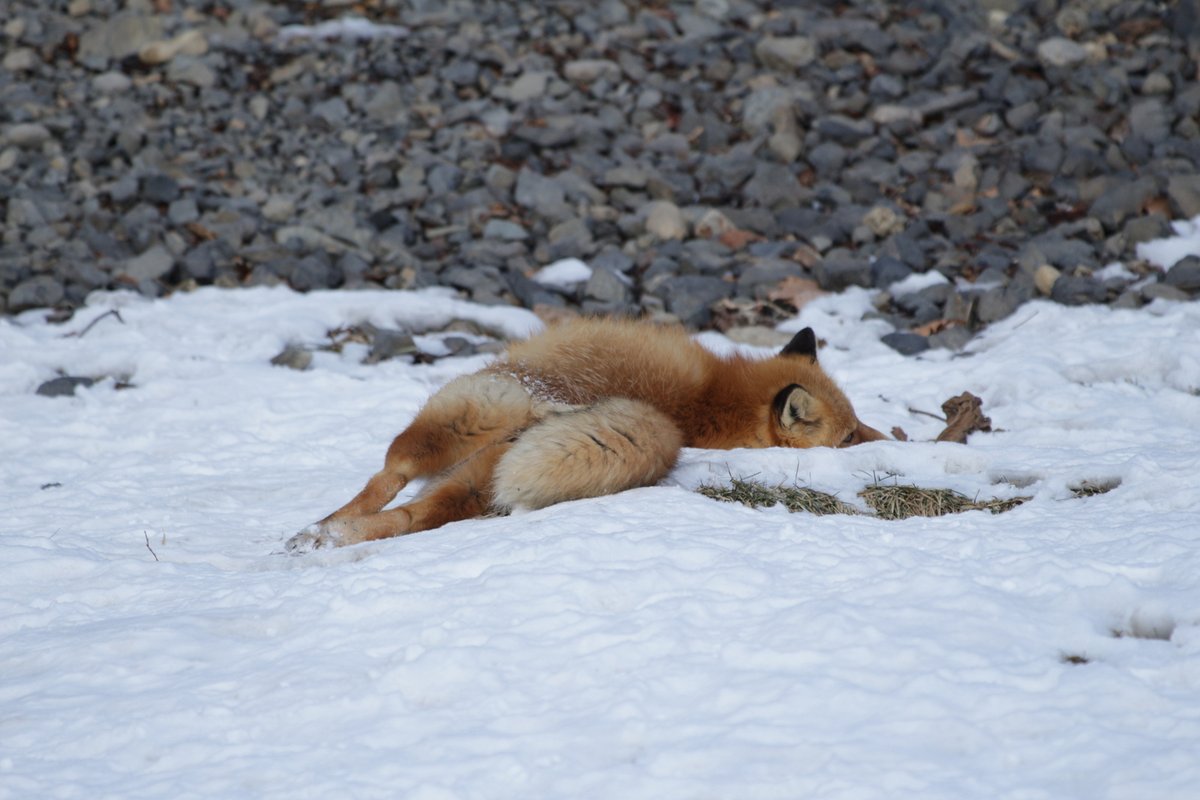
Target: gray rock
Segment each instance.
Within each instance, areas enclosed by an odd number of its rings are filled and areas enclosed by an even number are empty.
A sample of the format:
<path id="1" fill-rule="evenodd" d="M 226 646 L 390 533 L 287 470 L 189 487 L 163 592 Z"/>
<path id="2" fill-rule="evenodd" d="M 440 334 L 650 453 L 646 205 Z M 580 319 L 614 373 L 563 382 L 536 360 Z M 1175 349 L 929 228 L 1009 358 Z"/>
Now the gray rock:
<path id="1" fill-rule="evenodd" d="M 125 274 L 136 281 L 155 280 L 163 277 L 174 267 L 175 258 L 167 248 L 161 244 L 157 244 L 137 256 L 126 261 L 122 269 Z"/>
<path id="2" fill-rule="evenodd" d="M 390 329 L 375 329 L 371 331 L 371 343 L 369 351 L 363 362 L 367 364 L 373 364 L 399 357 L 414 355 L 418 350 L 411 335 L 402 331 Z"/>
<path id="3" fill-rule="evenodd" d="M 880 338 L 882 342 L 903 355 L 915 355 L 929 349 L 930 345 L 928 338 L 913 333 L 902 331 L 895 331 Z"/>
<path id="4" fill-rule="evenodd" d="M 324 253 L 307 255 L 296 261 L 292 266 L 287 277 L 291 286 L 298 291 L 307 291 L 332 287 L 336 285 L 339 278 L 335 268 Z"/>
<path id="5" fill-rule="evenodd" d="M 699 275 L 683 275 L 667 279 L 660 288 L 658 295 L 663 297 L 667 310 L 676 316 L 686 325 L 697 327 L 707 324 L 711 317 L 710 307 L 717 301 L 729 296 L 733 288 L 732 284 L 718 278 Z"/>
<path id="6" fill-rule="evenodd" d="M 897 258 L 883 254 L 870 263 L 870 283 L 876 288 L 884 288 L 913 274 L 913 270 L 906 264 Z"/>
<path id="7" fill-rule="evenodd" d="M 584 220 L 577 218 L 571 218 L 555 225 L 550 230 L 547 236 L 551 261 L 569 257 L 583 257 L 591 254 L 594 248 L 594 243 L 591 231 Z"/>
<path id="8" fill-rule="evenodd" d="M 1165 274 L 1163 281 L 1168 285 L 1192 294 L 1200 292 L 1200 257 L 1190 255 L 1174 263 Z"/>
<path id="9" fill-rule="evenodd" d="M 1162 142 L 1169 136 L 1171 131 L 1172 119 L 1167 106 L 1161 99 L 1155 98 L 1134 103 L 1129 113 L 1130 134 L 1141 138 L 1152 144 Z"/>
<path id="10" fill-rule="evenodd" d="M 1102 222 L 1107 230 L 1116 231 L 1130 216 L 1140 213 L 1147 201 L 1157 193 L 1157 185 L 1153 178 L 1146 177 L 1134 180 L 1115 180 L 1110 183 L 1110 187 L 1096 198 L 1089 207 L 1089 214 Z"/>
<path id="11" fill-rule="evenodd" d="M 36 391 L 37 395 L 48 397 L 73 396 L 79 387 L 87 388 L 95 384 L 95 380 L 87 377 L 62 376 L 42 383 L 38 387 Z"/>
<path id="12" fill-rule="evenodd" d="M 1040 61 L 1048 66 L 1059 68 L 1068 68 L 1078 66 L 1087 60 L 1088 54 L 1085 48 L 1072 40 L 1064 37 L 1052 37 L 1039 43 L 1037 47 L 1037 54 Z"/>
<path id="13" fill-rule="evenodd" d="M 680 209 L 673 203 L 665 200 L 648 203 L 643 210 L 645 218 L 645 231 L 660 240 L 682 239 L 686 237 L 688 230 L 687 224 Z"/>
<path id="14" fill-rule="evenodd" d="M 852 285 L 867 287 L 872 286 L 872 272 L 870 263 L 867 259 L 848 250 L 837 248 L 828 252 L 814 267 L 814 273 L 817 281 L 821 288 L 827 291 L 840 291 Z"/>
<path id="15" fill-rule="evenodd" d="M 13 314 L 29 309 L 55 306 L 63 300 L 64 292 L 62 284 L 56 279 L 48 275 L 39 275 L 18 283 L 9 294 L 7 301 L 8 311 Z"/>
<path id="16" fill-rule="evenodd" d="M 816 123 L 816 130 L 822 136 L 844 145 L 855 145 L 876 133 L 875 124 L 869 119 L 854 119 L 840 114 L 833 114 L 819 118 Z"/>
<path id="17" fill-rule="evenodd" d="M 1101 282 L 1091 277 L 1071 276 L 1064 275 L 1055 281 L 1051 293 L 1051 299 L 1065 305 L 1081 305 L 1093 303 L 1104 303 L 1107 299 L 1107 290 Z"/>
<path id="18" fill-rule="evenodd" d="M 754 204 L 768 208 L 801 205 L 810 193 L 787 168 L 781 168 L 776 164 L 761 162 L 755 169 L 752 177 L 743 188 L 743 195 Z"/>
<path id="19" fill-rule="evenodd" d="M 1158 299 L 1174 301 L 1188 301 L 1190 297 L 1188 293 L 1177 287 L 1164 283 L 1151 283 L 1141 288 L 1141 293 L 1147 302 Z"/>
<path id="20" fill-rule="evenodd" d="M 5 130 L 2 141 L 17 147 L 30 149 L 39 147 L 52 138 L 49 129 L 40 123 L 19 123 L 10 126 Z"/>
<path id="21" fill-rule="evenodd" d="M 174 226 L 181 226 L 193 222 L 199 219 L 199 210 L 194 199 L 190 198 L 182 198 L 170 203 L 168 210 L 168 218 Z"/>
<path id="22" fill-rule="evenodd" d="M 528 231 L 522 226 L 509 220 L 497 219 L 489 219 L 483 230 L 483 237 L 488 238 L 499 239 L 507 241 L 523 241 L 529 238 Z"/>
<path id="23" fill-rule="evenodd" d="M 617 273 L 605 267 L 599 267 L 593 266 L 592 273 L 584 288 L 584 296 L 599 303 L 617 308 L 628 304 L 630 292 L 624 278 Z"/>
<path id="24" fill-rule="evenodd" d="M 818 54 L 817 42 L 813 38 L 802 36 L 780 37 L 767 36 L 759 40 L 755 47 L 755 54 L 761 63 L 769 69 L 786 72 L 796 71 L 811 64 L 816 58 Z"/>
<path id="25" fill-rule="evenodd" d="M 270 359 L 270 364 L 280 366 L 299 371 L 304 371 L 311 368 L 313 357 L 312 352 L 297 344 L 288 344 L 280 353 Z"/>
<path id="26" fill-rule="evenodd" d="M 185 84 L 202 89 L 209 89 L 216 85 L 218 77 L 215 71 L 202 59 L 192 56 L 177 56 L 168 64 L 166 72 L 168 81 Z"/>
<path id="27" fill-rule="evenodd" d="M 1181 218 L 1191 219 L 1200 215 L 1200 175 L 1173 175 L 1168 178 L 1167 191 L 1172 207 L 1172 211 Z"/>
<path id="28" fill-rule="evenodd" d="M 605 59 L 579 59 L 565 63 L 563 70 L 564 76 L 569 80 L 584 83 L 592 83 L 602 78 L 615 81 L 621 77 L 621 68 L 616 62 Z"/>
<path id="29" fill-rule="evenodd" d="M 164 16 L 135 13 L 120 13 L 107 19 L 90 18 L 91 27 L 83 33 L 79 40 L 79 56 L 85 59 L 94 59 L 101 63 L 133 55 L 150 43 L 163 38 L 163 24 Z"/>
<path id="30" fill-rule="evenodd" d="M 566 202 L 566 194 L 561 184 L 541 174 L 524 167 L 518 174 L 514 196 L 517 203 L 541 215 L 557 221 L 570 217 L 570 210 Z"/>
<path id="31" fill-rule="evenodd" d="M 157 172 L 142 179 L 140 191 L 141 197 L 148 202 L 155 203 L 169 204 L 180 197 L 181 191 L 178 183 L 171 177 Z"/>
<path id="32" fill-rule="evenodd" d="M 961 351 L 973 337 L 971 329 L 964 325 L 952 325 L 928 337 L 930 347 Z"/>

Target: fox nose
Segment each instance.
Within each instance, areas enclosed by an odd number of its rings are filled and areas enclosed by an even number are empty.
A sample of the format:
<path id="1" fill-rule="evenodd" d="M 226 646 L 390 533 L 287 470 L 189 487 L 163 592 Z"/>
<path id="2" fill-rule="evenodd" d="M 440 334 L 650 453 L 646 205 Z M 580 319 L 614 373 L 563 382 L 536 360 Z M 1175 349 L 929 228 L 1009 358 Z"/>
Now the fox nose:
<path id="1" fill-rule="evenodd" d="M 877 430 L 859 421 L 849 440 L 845 446 L 851 446 L 872 441 L 888 440 L 889 437 Z"/>

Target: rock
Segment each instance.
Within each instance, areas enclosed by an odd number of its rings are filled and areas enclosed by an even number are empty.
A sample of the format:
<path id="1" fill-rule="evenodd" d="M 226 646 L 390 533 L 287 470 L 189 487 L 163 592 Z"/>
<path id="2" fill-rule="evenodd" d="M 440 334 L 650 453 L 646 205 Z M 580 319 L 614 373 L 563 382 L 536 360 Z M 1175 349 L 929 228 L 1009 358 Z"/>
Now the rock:
<path id="1" fill-rule="evenodd" d="M 175 260 L 173 255 L 163 245 L 157 244 L 139 255 L 126 261 L 123 267 L 122 271 L 131 278 L 138 281 L 159 279 L 168 273 L 173 268 Z"/>
<path id="2" fill-rule="evenodd" d="M 769 69 L 787 72 L 792 72 L 807 66 L 815 60 L 818 54 L 817 44 L 815 40 L 806 36 L 776 37 L 767 36 L 759 40 L 754 49 L 755 54 L 761 63 Z"/>
<path id="3" fill-rule="evenodd" d="M 605 267 L 594 267 L 590 278 L 585 285 L 584 296 L 603 305 L 616 309 L 625 306 L 629 300 L 629 289 L 624 278 L 614 271 Z"/>
<path id="4" fill-rule="evenodd" d="M 42 383 L 38 387 L 36 391 L 37 395 L 48 397 L 73 396 L 79 387 L 87 388 L 95 384 L 95 380 L 87 377 L 62 376 Z"/>
<path id="5" fill-rule="evenodd" d="M 1166 273 L 1163 279 L 1165 284 L 1192 294 L 1200 292 L 1200 256 L 1190 255 L 1183 258 L 1173 264 Z"/>
<path id="6" fill-rule="evenodd" d="M 594 240 L 590 229 L 585 221 L 579 218 L 571 218 L 553 226 L 548 233 L 547 238 L 549 248 L 550 258 L 556 260 L 573 257 L 580 257 L 590 255 L 594 248 Z"/>
<path id="7" fill-rule="evenodd" d="M 547 71 L 527 70 L 501 93 L 511 101 L 517 103 L 527 102 L 541 97 L 545 94 L 549 80 L 553 74 Z"/>
<path id="8" fill-rule="evenodd" d="M 682 275 L 665 280 L 659 293 L 664 299 L 667 310 L 676 316 L 686 325 L 697 327 L 705 325 L 711 317 L 710 307 L 717 301 L 730 296 L 733 285 L 718 278 L 699 275 Z"/>
<path id="9" fill-rule="evenodd" d="M 7 304 L 9 313 L 16 313 L 33 308 L 42 308 L 55 306 L 63 300 L 64 294 L 62 284 L 54 278 L 48 275 L 39 275 L 21 282 L 16 285 L 9 294 Z"/>
<path id="10" fill-rule="evenodd" d="M 1164 283 L 1151 283 L 1141 288 L 1142 296 L 1148 301 L 1157 300 L 1157 299 L 1182 302 L 1191 299 L 1188 293 L 1177 287 Z"/>
<path id="11" fill-rule="evenodd" d="M 570 210 L 566 203 L 566 194 L 561 184 L 527 168 L 523 168 L 518 174 L 514 197 L 517 203 L 539 214 L 555 220 L 562 220 L 570 215 Z"/>
<path id="12" fill-rule="evenodd" d="M 142 179 L 140 190 L 141 197 L 148 202 L 154 203 L 169 204 L 180 197 L 180 186 L 172 177 L 158 173 L 149 175 Z"/>
<path id="13" fill-rule="evenodd" d="M 280 353 L 270 359 L 270 364 L 300 371 L 311 369 L 313 358 L 313 353 L 298 344 L 288 344 Z"/>
<path id="14" fill-rule="evenodd" d="M 137 52 L 140 60 L 144 63 L 150 65 L 157 65 L 166 63 L 179 55 L 198 56 L 208 52 L 208 42 L 203 32 L 197 29 L 192 29 L 179 34 L 171 39 L 151 42 L 142 46 Z"/>
<path id="15" fill-rule="evenodd" d="M 204 61 L 189 57 L 181 57 L 171 61 L 167 69 L 167 79 L 173 82 L 190 85 L 203 89 L 209 89 L 217 84 L 217 74 Z"/>
<path id="16" fill-rule="evenodd" d="M 1089 214 L 1101 221 L 1108 230 L 1115 231 L 1131 216 L 1140 213 L 1149 199 L 1157 194 L 1157 185 L 1153 178 L 1147 177 L 1134 180 L 1115 180 L 1110 183 L 1110 187 L 1096 198 L 1089 207 Z"/>
<path id="17" fill-rule="evenodd" d="M 1050 295 L 1051 299 L 1065 305 L 1082 305 L 1092 303 L 1104 303 L 1107 299 L 1107 291 L 1101 282 L 1091 277 L 1077 277 L 1064 275 L 1055 282 Z"/>
<path id="18" fill-rule="evenodd" d="M 1058 68 L 1069 68 L 1077 66 L 1086 61 L 1088 57 L 1088 51 L 1081 45 L 1064 37 L 1052 37 L 1039 43 L 1037 47 L 1037 54 L 1040 61 L 1045 65 Z"/>
<path id="19" fill-rule="evenodd" d="M 125 12 L 94 23 L 93 27 L 83 33 L 79 40 L 79 54 L 81 58 L 105 62 L 119 59 L 136 54 L 144 47 L 162 38 L 164 16 Z"/>
<path id="20" fill-rule="evenodd" d="M 1042 295 L 1047 297 L 1051 296 L 1055 284 L 1061 276 L 1061 272 L 1050 264 L 1042 264 L 1036 268 L 1033 278 L 1036 289 Z"/>
<path id="21" fill-rule="evenodd" d="M 695 233 L 697 237 L 708 239 L 718 239 L 735 230 L 736 226 L 722 213 L 716 209 L 708 209 L 695 224 Z"/>
<path id="22" fill-rule="evenodd" d="M 30 149 L 39 147 L 52 138 L 49 129 L 39 123 L 20 123 L 9 126 L 4 132 L 3 142 L 21 148 Z"/>
<path id="23" fill-rule="evenodd" d="M 605 59 L 580 59 L 567 62 L 563 68 L 564 76 L 569 80 L 581 83 L 592 83 L 602 78 L 615 81 L 621 77 L 621 68 L 616 62 Z"/>
<path id="24" fill-rule="evenodd" d="M 913 274 L 913 270 L 907 265 L 898 259 L 887 255 L 876 257 L 870 266 L 871 285 L 877 288 L 885 288 Z"/>
<path id="25" fill-rule="evenodd" d="M 371 345 L 368 353 L 362 362 L 366 364 L 373 364 L 403 356 L 410 356 L 418 351 L 412 336 L 404 331 L 388 329 L 375 329 L 371 332 Z"/>
<path id="26" fill-rule="evenodd" d="M 882 342 L 902 355 L 915 355 L 929 349 L 930 344 L 927 338 L 913 333 L 901 331 L 896 331 L 880 337 Z"/>
<path id="27" fill-rule="evenodd" d="M 872 284 L 871 266 L 866 258 L 841 248 L 835 248 L 828 253 L 814 266 L 814 274 L 821 288 L 827 291 L 841 291 L 852 285 L 868 287 Z"/>
<path id="28" fill-rule="evenodd" d="M 96 76 L 92 80 L 92 85 L 95 90 L 102 94 L 119 94 L 128 91 L 132 85 L 132 81 L 128 76 L 121 72 L 113 71 L 109 71 Z"/>
<path id="29" fill-rule="evenodd" d="M 483 230 L 483 237 L 499 239 L 507 241 L 523 241 L 529 238 L 528 231 L 522 226 L 509 220 L 495 219 L 489 219 Z"/>
<path id="30" fill-rule="evenodd" d="M 896 211 L 888 206 L 881 205 L 871 208 L 863 218 L 863 224 L 878 238 L 885 238 L 903 231 L 906 225 L 906 219 Z"/>
<path id="31" fill-rule="evenodd" d="M 1 66 L 6 70 L 13 73 L 18 73 L 30 71 L 35 67 L 38 62 L 35 52 L 28 48 L 12 48 L 4 57 Z"/>
<path id="32" fill-rule="evenodd" d="M 1167 191 L 1172 210 L 1177 217 L 1191 219 L 1200 215 L 1200 175 L 1173 175 L 1168 178 Z"/>
<path id="33" fill-rule="evenodd" d="M 1133 136 L 1139 137 L 1152 144 L 1164 141 L 1171 133 L 1172 118 L 1165 103 L 1161 99 L 1153 98 L 1134 103 L 1129 112 L 1129 119 L 1130 131 Z"/>
<path id="34" fill-rule="evenodd" d="M 644 206 L 645 222 L 645 231 L 660 241 L 684 239 L 687 235 L 688 229 L 682 213 L 677 205 L 669 201 L 652 201 Z"/>

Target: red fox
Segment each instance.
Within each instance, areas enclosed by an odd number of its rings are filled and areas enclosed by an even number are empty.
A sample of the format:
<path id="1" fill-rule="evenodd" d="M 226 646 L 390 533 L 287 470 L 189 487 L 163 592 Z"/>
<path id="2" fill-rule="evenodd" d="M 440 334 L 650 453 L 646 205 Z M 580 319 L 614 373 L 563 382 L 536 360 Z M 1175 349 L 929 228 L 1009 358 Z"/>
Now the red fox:
<path id="1" fill-rule="evenodd" d="M 481 371 L 455 379 L 431 397 L 412 422 L 389 446 L 383 467 L 349 503 L 287 541 L 288 551 L 347 545 L 435 528 L 450 522 L 514 508 L 536 509 L 567 500 L 600 496 L 658 482 L 673 468 L 681 447 L 720 448 L 845 446 L 887 438 L 858 420 L 850 402 L 817 363 L 817 342 L 810 327 L 801 331 L 774 357 L 717 356 L 693 340 L 683 328 L 626 320 L 582 319 L 558 326 L 508 348 L 505 356 Z M 382 510 L 411 480 L 420 477 L 432 478 L 414 500 L 394 509 Z"/>

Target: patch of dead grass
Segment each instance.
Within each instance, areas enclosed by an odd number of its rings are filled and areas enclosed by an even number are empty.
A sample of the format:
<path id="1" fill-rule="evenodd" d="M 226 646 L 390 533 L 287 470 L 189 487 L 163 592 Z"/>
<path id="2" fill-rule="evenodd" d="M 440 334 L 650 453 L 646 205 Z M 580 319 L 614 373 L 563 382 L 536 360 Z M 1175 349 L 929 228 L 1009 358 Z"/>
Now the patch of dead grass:
<path id="1" fill-rule="evenodd" d="M 1010 510 L 1032 498 L 1026 496 L 985 500 L 974 500 L 950 489 L 930 489 L 909 485 L 874 483 L 858 493 L 880 519 L 895 520 L 916 516 L 933 517 L 973 510 L 987 510 L 995 514 Z M 804 487 L 779 485 L 771 486 L 754 480 L 732 479 L 729 486 L 703 485 L 696 491 L 710 499 L 739 503 L 754 508 L 782 505 L 792 512 L 802 511 L 816 515 L 861 513 L 855 508 L 833 495 Z"/>
<path id="2" fill-rule="evenodd" d="M 752 508 L 767 507 L 782 505 L 791 512 L 801 511 L 817 515 L 858 513 L 854 507 L 840 501 L 833 495 L 804 487 L 780 485 L 772 486 L 751 480 L 733 479 L 730 486 L 703 485 L 696 490 L 710 499 L 741 503 Z"/>

